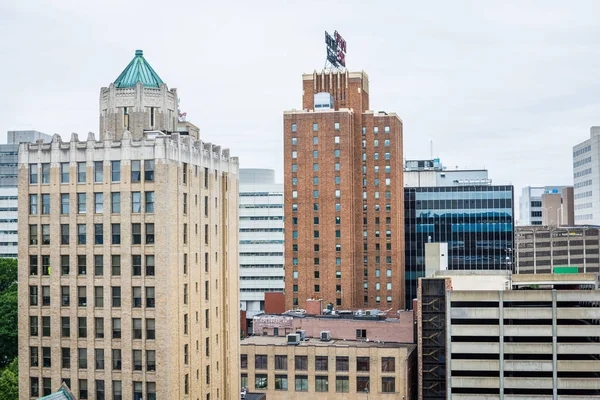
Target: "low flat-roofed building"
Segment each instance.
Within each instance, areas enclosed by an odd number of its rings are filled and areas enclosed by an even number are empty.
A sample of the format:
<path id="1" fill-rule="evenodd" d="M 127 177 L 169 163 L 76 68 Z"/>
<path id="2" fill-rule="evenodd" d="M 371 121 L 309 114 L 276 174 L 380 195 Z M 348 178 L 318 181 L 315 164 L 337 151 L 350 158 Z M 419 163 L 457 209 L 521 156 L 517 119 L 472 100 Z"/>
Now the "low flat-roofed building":
<path id="1" fill-rule="evenodd" d="M 266 393 L 268 399 L 328 399 L 342 397 L 346 399 L 392 399 L 409 399 L 416 398 L 416 345 L 410 344 L 357 340 L 343 340 L 333 339 L 326 341 L 311 338 L 301 341 L 297 345 L 287 344 L 286 337 L 266 336 L 253 336 L 241 340 L 241 383 L 251 391 Z"/>

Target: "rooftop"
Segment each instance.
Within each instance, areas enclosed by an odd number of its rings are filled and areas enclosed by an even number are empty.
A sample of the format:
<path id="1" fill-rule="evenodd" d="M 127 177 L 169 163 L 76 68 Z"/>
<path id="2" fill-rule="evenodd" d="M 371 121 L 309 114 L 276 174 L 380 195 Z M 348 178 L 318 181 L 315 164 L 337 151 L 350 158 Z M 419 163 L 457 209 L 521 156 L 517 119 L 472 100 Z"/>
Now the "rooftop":
<path id="1" fill-rule="evenodd" d="M 137 82 L 141 82 L 144 87 L 153 87 L 157 88 L 164 83 L 158 75 L 149 64 L 143 56 L 143 50 L 136 50 L 135 55 L 131 62 L 127 66 L 123 72 L 117 78 L 114 83 L 116 88 L 121 88 L 136 87 Z"/>
<path id="2" fill-rule="evenodd" d="M 318 339 L 308 338 L 304 341 L 301 341 L 298 346 L 305 347 L 346 347 L 367 348 L 371 347 L 380 348 L 406 348 L 411 349 L 415 347 L 415 345 L 411 344 L 392 342 L 370 341 L 340 340 L 332 339 L 328 341 L 322 341 Z M 271 345 L 284 347 L 289 346 L 286 342 L 286 336 L 251 336 L 241 340 L 241 345 L 258 345 L 269 346 Z"/>

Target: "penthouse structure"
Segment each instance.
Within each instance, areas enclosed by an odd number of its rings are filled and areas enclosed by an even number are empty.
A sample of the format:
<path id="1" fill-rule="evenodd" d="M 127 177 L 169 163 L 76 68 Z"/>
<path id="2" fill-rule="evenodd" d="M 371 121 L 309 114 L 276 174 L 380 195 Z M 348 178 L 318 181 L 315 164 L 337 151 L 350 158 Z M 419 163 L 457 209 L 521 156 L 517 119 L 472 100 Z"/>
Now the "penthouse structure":
<path id="1" fill-rule="evenodd" d="M 200 140 L 198 128 L 176 118 L 176 90 L 167 88 L 138 50 L 132 62 L 109 87 L 101 89 L 99 139 L 91 132 L 84 141 L 75 134 L 65 143 L 55 134 L 51 143 L 21 144 L 19 155 L 19 203 L 26 206 L 19 208 L 19 323 L 19 399 L 28 399 L 50 394 L 65 383 L 79 399 L 186 399 L 233 398 L 239 396 L 239 377 L 229 373 L 239 368 L 239 299 L 237 248 L 238 160 L 225 148 Z"/>

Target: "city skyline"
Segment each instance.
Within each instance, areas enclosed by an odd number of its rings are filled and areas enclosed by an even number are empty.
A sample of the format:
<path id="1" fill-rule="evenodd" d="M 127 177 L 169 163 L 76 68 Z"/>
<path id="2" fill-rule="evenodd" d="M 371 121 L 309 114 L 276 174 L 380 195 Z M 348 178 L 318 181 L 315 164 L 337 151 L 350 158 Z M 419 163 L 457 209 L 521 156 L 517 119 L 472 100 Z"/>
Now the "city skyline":
<path id="1" fill-rule="evenodd" d="M 270 4 L 268 8 L 253 8 L 240 2 L 231 14 L 219 5 L 188 6 L 185 13 L 173 7 L 181 23 L 169 33 L 149 30 L 138 36 L 136 26 L 121 24 L 118 29 L 108 29 L 113 20 L 110 8 L 93 5 L 85 9 L 56 4 L 28 8 L 26 3 L 3 4 L 1 51 L 6 56 L 2 68 L 7 92 L 0 111 L 0 141 L 8 130 L 37 129 L 66 138 L 73 132 L 98 132 L 96 95 L 98 87 L 116 78 L 103 71 L 113 71 L 137 48 L 142 49 L 164 79 L 180 90 L 182 111 L 199 124 L 207 141 L 217 142 L 236 151 L 244 168 L 273 168 L 281 181 L 283 174 L 283 151 L 280 112 L 295 107 L 301 90 L 296 77 L 322 68 L 325 60 L 324 30 L 338 30 L 348 42 L 347 65 L 350 70 L 366 70 L 372 77 L 372 108 L 398 111 L 405 124 L 405 157 L 415 159 L 429 158 L 432 139 L 435 156 L 442 156 L 449 168 L 489 168 L 495 184 L 514 184 L 518 194 L 525 185 L 572 184 L 572 146 L 587 138 L 590 126 L 599 124 L 600 103 L 595 97 L 594 71 L 600 60 L 596 50 L 600 35 L 594 20 L 599 5 L 589 2 L 574 9 L 554 1 L 525 6 L 515 3 L 449 6 L 438 2 L 438 14 L 419 6 L 390 6 L 385 14 L 378 8 L 362 9 L 319 3 L 320 10 L 309 27 L 302 22 L 313 7 Z M 143 19 L 155 11 L 151 4 L 141 9 L 133 3 L 119 6 L 123 14 L 135 13 Z M 237 118 L 230 118 L 230 109 L 236 109 Z M 70 109 L 69 118 L 63 118 L 63 110 Z M 13 41 L 14 32 L 19 31 L 19 41 Z M 262 77 L 248 81 L 247 76 Z"/>

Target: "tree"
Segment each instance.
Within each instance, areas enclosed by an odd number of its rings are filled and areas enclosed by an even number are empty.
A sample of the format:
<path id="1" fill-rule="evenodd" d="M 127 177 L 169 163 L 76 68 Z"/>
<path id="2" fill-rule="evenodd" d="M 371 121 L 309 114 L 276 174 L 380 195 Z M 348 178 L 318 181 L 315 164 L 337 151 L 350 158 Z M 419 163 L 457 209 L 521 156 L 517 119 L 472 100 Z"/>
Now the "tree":
<path id="1" fill-rule="evenodd" d="M 10 258 L 0 258 L 0 293 L 4 292 L 7 289 L 14 283 L 17 282 L 18 270 L 17 260 Z"/>
<path id="2" fill-rule="evenodd" d="M 0 294 L 0 369 L 9 364 L 18 354 L 18 298 L 17 283 L 14 283 Z"/>
<path id="3" fill-rule="evenodd" d="M 18 360 L 16 357 L 2 372 L 0 375 L 0 399 L 18 399 Z"/>

